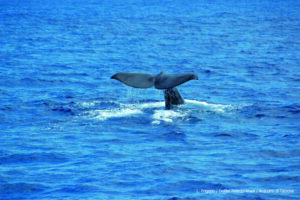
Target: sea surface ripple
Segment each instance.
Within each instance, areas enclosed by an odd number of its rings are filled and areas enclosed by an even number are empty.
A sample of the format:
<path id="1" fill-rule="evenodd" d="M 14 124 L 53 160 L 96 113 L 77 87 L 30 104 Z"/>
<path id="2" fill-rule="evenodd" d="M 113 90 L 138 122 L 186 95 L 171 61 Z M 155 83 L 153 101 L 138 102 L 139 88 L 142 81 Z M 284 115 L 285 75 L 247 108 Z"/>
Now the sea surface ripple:
<path id="1" fill-rule="evenodd" d="M 104 1 L 90 0 L 42 1 L 38 0 L 8 1 L 0 0 L 0 200 L 46 200 L 55 199 L 74 200 L 78 199 L 93 200 L 159 199 L 168 200 L 221 199 L 264 199 L 268 200 L 289 199 L 300 199 L 300 101 L 300 2 L 291 0 L 215 1 L 152 0 Z M 151 89 L 146 90 L 130 88 L 109 77 L 121 71 L 157 74 L 162 71 L 169 73 L 196 73 L 199 77 L 198 81 L 193 80 L 178 87 L 185 100 L 185 104 L 165 111 L 162 91 Z"/>

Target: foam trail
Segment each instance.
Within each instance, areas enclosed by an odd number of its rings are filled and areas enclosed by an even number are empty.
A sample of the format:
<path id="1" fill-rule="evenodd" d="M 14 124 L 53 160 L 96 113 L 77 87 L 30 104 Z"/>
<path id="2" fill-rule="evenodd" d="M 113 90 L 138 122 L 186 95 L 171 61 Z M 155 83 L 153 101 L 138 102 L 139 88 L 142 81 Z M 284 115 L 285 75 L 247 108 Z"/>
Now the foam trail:
<path id="1" fill-rule="evenodd" d="M 137 108 L 143 109 L 150 108 L 157 108 L 164 107 L 165 105 L 165 103 L 163 102 L 154 102 L 152 103 L 144 103 L 135 105 L 131 104 L 129 104 L 129 106 L 133 106 Z"/>
<path id="2" fill-rule="evenodd" d="M 151 123 L 154 124 L 160 124 L 161 122 L 162 121 L 168 123 L 172 123 L 174 119 L 183 118 L 187 116 L 189 114 L 187 113 L 177 111 L 169 110 L 155 110 L 154 115 L 153 113 L 152 118 L 155 120 Z"/>
<path id="3" fill-rule="evenodd" d="M 144 113 L 140 110 L 136 109 L 124 108 L 126 109 L 120 109 L 102 110 L 98 110 L 90 111 L 90 115 L 94 116 L 94 118 L 99 120 L 103 121 L 110 118 L 116 118 L 125 117 L 136 114 L 140 114 Z"/>
<path id="4" fill-rule="evenodd" d="M 157 102 L 151 102 L 132 104 L 117 103 L 112 101 L 105 102 L 101 101 L 85 102 L 81 104 L 82 107 L 91 109 L 85 113 L 94 119 L 103 121 L 112 118 L 119 118 L 131 116 L 135 116 L 147 112 L 151 112 L 151 110 L 146 111 L 146 109 L 152 109 L 153 111 L 152 117 L 154 121 L 151 123 L 155 124 L 159 124 L 162 122 L 171 123 L 177 119 L 182 120 L 186 118 L 191 115 L 198 116 L 198 111 L 205 112 L 226 113 L 238 108 L 237 106 L 227 105 L 208 103 L 203 101 L 191 100 L 185 100 L 185 104 L 177 106 L 175 106 L 173 110 L 165 110 L 165 101 Z M 100 110 L 98 105 L 102 105 Z M 108 108 L 110 107 L 116 107 L 114 108 Z"/>
<path id="5" fill-rule="evenodd" d="M 215 104 L 209 103 L 203 101 L 191 100 L 185 100 L 187 107 L 192 106 L 198 109 L 203 109 L 203 111 L 212 111 L 216 112 L 223 113 L 230 110 L 234 109 L 234 106 L 230 105 Z"/>
<path id="6" fill-rule="evenodd" d="M 127 117 L 132 115 L 136 115 L 144 113 L 144 109 L 161 108 L 165 107 L 164 106 L 164 102 L 149 102 L 151 103 L 131 104 L 125 104 L 119 103 L 118 108 L 98 109 L 87 111 L 87 115 L 95 119 L 103 121 L 112 118 L 118 118 Z M 94 101 L 94 102 L 87 103 L 89 102 L 80 103 L 82 107 L 91 109 L 97 105 L 97 104 L 106 103 L 110 103 L 111 105 L 115 105 L 115 103 L 113 102 L 108 102 Z"/>

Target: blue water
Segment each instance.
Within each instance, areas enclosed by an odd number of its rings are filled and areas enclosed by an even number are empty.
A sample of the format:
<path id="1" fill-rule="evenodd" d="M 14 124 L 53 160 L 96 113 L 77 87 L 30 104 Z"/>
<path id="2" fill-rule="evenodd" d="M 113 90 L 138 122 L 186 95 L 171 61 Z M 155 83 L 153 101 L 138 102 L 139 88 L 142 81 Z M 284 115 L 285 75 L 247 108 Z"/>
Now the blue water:
<path id="1" fill-rule="evenodd" d="M 164 200 L 219 199 L 300 199 L 300 2 L 291 0 L 215 1 L 154 0 L 104 1 L 96 0 L 40 1 L 36 0 L 10 1 L 0 0 L 0 200 L 38 199 L 93 200 L 160 199 Z M 163 92 L 152 88 L 147 90 L 130 88 L 109 77 L 121 71 L 157 74 L 162 71 L 169 73 L 196 73 L 200 79 L 188 82 L 178 87 L 186 103 L 171 110 L 165 110 Z"/>

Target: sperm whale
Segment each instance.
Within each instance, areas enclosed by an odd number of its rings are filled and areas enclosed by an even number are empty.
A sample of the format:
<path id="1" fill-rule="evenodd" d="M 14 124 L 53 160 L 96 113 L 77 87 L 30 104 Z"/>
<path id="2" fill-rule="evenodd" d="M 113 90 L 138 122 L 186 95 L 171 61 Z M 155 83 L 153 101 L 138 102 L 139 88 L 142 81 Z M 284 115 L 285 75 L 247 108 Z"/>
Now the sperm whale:
<path id="1" fill-rule="evenodd" d="M 184 74 L 167 74 L 163 72 L 156 75 L 144 73 L 120 72 L 111 76 L 111 79 L 115 79 L 123 83 L 128 86 L 136 88 L 150 88 L 154 86 L 157 89 L 164 90 L 165 105 L 166 109 L 172 109 L 173 105 L 177 105 L 184 104 L 184 101 L 179 91 L 176 87 L 186 82 L 194 79 L 198 81 L 198 76 L 192 73 Z"/>

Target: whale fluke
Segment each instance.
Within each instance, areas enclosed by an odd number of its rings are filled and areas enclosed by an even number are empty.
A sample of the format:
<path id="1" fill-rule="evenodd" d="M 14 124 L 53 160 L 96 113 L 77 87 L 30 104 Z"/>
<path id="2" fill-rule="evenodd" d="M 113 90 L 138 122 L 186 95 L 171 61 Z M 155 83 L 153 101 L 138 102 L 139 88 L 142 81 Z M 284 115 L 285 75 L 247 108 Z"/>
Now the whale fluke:
<path id="1" fill-rule="evenodd" d="M 196 79 L 197 80 L 198 79 L 197 75 L 193 74 L 167 74 L 163 72 L 157 75 L 148 74 L 144 73 L 135 73 L 122 72 L 114 74 L 111 78 L 111 79 L 115 79 L 129 86 L 136 88 L 150 88 L 154 85 L 156 89 L 168 89 L 173 88 L 186 82 L 190 80 Z"/>
<path id="2" fill-rule="evenodd" d="M 198 80 L 198 79 L 197 75 L 193 74 L 167 74 L 163 72 L 162 72 L 155 77 L 155 82 L 154 84 L 156 89 L 168 89 L 173 88 L 186 82 L 194 79 Z"/>
<path id="3" fill-rule="evenodd" d="M 164 93 L 166 109 L 170 109 L 173 105 L 177 105 L 185 103 L 179 92 L 177 88 L 174 88 L 177 86 L 194 79 L 198 80 L 198 76 L 197 75 L 192 73 L 186 74 L 167 74 L 163 72 L 157 75 L 148 74 L 144 73 L 136 73 L 121 72 L 114 74 L 111 78 L 111 79 L 115 79 L 125 84 L 126 85 L 136 88 L 150 88 L 154 86 L 156 89 L 160 89 L 164 90 Z"/>
<path id="4" fill-rule="evenodd" d="M 119 72 L 121 73 L 117 73 L 112 76 L 111 79 L 115 79 L 129 86 L 136 88 L 150 88 L 154 85 L 155 79 L 155 75 L 140 73 L 135 73 Z"/>

